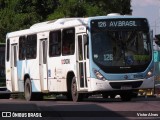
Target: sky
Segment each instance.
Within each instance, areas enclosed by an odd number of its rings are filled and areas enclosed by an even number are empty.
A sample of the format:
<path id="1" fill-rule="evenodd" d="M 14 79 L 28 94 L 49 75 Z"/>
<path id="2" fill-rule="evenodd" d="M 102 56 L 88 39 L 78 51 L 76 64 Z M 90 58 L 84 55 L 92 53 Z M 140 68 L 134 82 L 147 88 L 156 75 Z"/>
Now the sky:
<path id="1" fill-rule="evenodd" d="M 132 6 L 132 15 L 138 16 L 145 17 L 149 20 L 150 26 L 153 31 L 154 35 L 156 34 L 160 34 L 160 0 L 132 0 L 131 4 Z"/>

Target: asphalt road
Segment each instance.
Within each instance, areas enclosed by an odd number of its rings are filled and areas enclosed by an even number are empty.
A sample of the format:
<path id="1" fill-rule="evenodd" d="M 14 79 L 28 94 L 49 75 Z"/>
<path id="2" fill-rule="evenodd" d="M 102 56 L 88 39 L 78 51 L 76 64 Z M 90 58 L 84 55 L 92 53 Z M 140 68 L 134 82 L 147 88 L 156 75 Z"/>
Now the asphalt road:
<path id="1" fill-rule="evenodd" d="M 34 119 L 39 120 L 55 120 L 53 119 L 60 120 L 76 120 L 74 119 L 83 120 L 123 120 L 148 119 L 155 119 L 160 120 L 160 98 L 148 98 L 140 97 L 138 98 L 132 99 L 132 101 L 128 102 L 123 102 L 119 99 L 121 98 L 112 99 L 92 98 L 86 99 L 82 102 L 76 102 L 68 101 L 65 99 L 61 99 L 61 98 L 56 100 L 54 99 L 48 99 L 41 101 L 26 101 L 22 99 L 0 99 L 0 109 L 1 115 L 0 120 L 11 119 L 30 120 Z"/>

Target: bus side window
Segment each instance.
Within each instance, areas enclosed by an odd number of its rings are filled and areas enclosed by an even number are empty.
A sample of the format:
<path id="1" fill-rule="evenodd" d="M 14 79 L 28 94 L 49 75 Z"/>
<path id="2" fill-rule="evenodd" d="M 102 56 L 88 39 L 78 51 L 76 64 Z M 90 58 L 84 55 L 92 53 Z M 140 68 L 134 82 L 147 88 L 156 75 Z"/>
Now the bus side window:
<path id="1" fill-rule="evenodd" d="M 65 29 L 63 30 L 62 45 L 62 49 L 63 47 L 62 51 L 62 55 L 73 55 L 75 51 L 75 28 L 70 28 L 69 29 Z"/>
<path id="2" fill-rule="evenodd" d="M 10 39 L 7 39 L 7 49 L 6 47 L 7 51 L 7 61 L 9 61 L 10 49 Z"/>
<path id="3" fill-rule="evenodd" d="M 25 43 L 26 43 L 25 40 L 26 42 L 26 37 L 25 36 L 21 36 L 19 39 L 19 60 L 24 60 L 26 56 L 26 50 Z"/>
<path id="4" fill-rule="evenodd" d="M 70 53 L 71 55 L 74 54 L 74 43 L 71 43 L 70 46 Z"/>
<path id="5" fill-rule="evenodd" d="M 26 50 L 26 58 L 29 59 L 35 59 L 37 55 L 37 35 L 35 34 L 31 35 L 28 35 L 27 37 Z"/>
<path id="6" fill-rule="evenodd" d="M 52 57 L 56 56 L 60 56 L 61 52 L 61 31 L 60 30 L 58 31 L 54 31 L 50 32 L 49 39 L 49 56 Z"/>
<path id="7" fill-rule="evenodd" d="M 82 42 L 82 36 L 80 36 L 82 35 L 78 36 L 78 52 L 80 62 L 82 59 L 83 61 L 83 55 Z"/>
<path id="8" fill-rule="evenodd" d="M 63 50 L 62 51 L 63 55 L 69 55 L 70 50 L 69 43 L 66 42 L 66 40 L 64 40 L 63 45 Z"/>

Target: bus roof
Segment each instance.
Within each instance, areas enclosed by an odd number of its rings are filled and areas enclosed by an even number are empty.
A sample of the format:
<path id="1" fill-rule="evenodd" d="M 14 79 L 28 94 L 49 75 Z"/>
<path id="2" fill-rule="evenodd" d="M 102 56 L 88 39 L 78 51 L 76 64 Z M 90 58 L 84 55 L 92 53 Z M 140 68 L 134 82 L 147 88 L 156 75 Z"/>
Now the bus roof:
<path id="1" fill-rule="evenodd" d="M 48 21 L 46 22 L 37 23 L 33 25 L 28 29 L 18 31 L 12 32 L 7 34 L 7 38 L 15 37 L 17 36 L 24 35 L 33 34 L 35 33 L 47 31 L 59 29 L 70 27 L 82 25 L 87 25 L 87 18 L 63 18 L 61 19 Z"/>
<path id="2" fill-rule="evenodd" d="M 19 36 L 32 34 L 40 32 L 48 31 L 53 30 L 66 28 L 76 26 L 82 25 L 86 25 L 86 26 L 88 25 L 88 21 L 94 19 L 103 19 L 110 18 L 108 19 L 115 18 L 143 18 L 141 17 L 136 17 L 129 15 L 124 15 L 114 14 L 110 14 L 106 16 L 98 16 L 83 18 L 63 18 L 55 20 L 48 21 L 44 22 L 37 23 L 33 25 L 28 29 L 12 32 L 8 33 L 6 37 L 9 38 Z"/>

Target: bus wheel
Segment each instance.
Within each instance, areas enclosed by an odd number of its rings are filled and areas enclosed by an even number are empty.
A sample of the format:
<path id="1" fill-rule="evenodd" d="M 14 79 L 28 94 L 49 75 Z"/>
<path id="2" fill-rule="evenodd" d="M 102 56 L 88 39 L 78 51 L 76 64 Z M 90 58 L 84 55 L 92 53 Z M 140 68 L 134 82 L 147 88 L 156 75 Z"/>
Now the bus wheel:
<path id="1" fill-rule="evenodd" d="M 31 82 L 29 78 L 27 78 L 25 82 L 25 84 L 24 88 L 25 86 L 24 91 L 25 98 L 28 102 L 29 101 L 33 99 L 32 95 L 33 97 L 32 93 Z"/>
<path id="2" fill-rule="evenodd" d="M 74 77 L 73 76 L 71 87 L 72 100 L 75 102 L 81 101 L 82 99 L 82 94 L 80 93 L 78 93 L 77 88 L 76 78 Z"/>
<path id="3" fill-rule="evenodd" d="M 132 97 L 132 93 L 130 92 L 126 92 L 128 93 L 124 93 L 119 96 L 121 96 L 121 100 L 124 101 L 131 101 Z"/>

